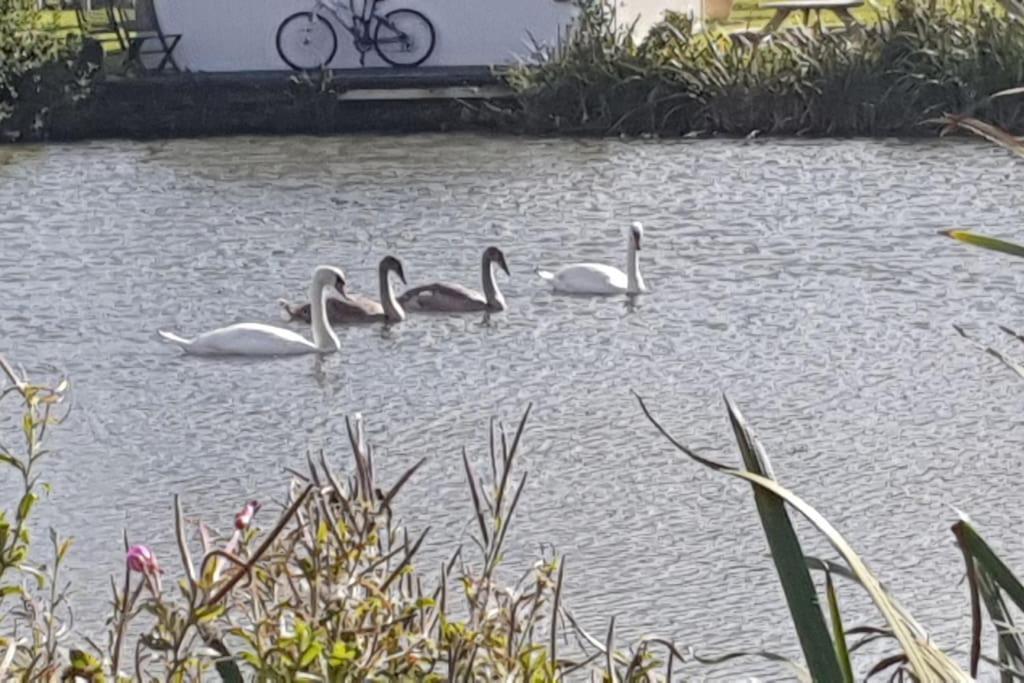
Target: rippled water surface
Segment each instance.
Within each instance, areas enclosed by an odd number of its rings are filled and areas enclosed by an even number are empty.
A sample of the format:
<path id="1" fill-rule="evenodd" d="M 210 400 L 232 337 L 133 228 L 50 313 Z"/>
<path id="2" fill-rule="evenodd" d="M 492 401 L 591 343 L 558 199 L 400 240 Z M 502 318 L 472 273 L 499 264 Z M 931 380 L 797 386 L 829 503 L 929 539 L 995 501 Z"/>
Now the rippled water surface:
<path id="1" fill-rule="evenodd" d="M 44 472 L 55 488 L 43 519 L 77 538 L 72 569 L 80 607 L 102 602 L 108 574 L 118 568 L 121 527 L 135 540 L 150 539 L 172 564 L 170 495 L 181 492 L 189 511 L 225 526 L 243 499 L 280 499 L 286 468 L 301 468 L 310 449 L 347 455 L 343 416 L 362 411 L 389 476 L 429 455 L 398 509 L 417 530 L 431 524 L 431 559 L 467 537 L 470 506 L 458 453 L 463 446 L 483 458 L 489 416 L 512 422 L 533 401 L 524 459 L 531 476 L 517 520 L 509 562 L 522 564 L 549 543 L 568 555 L 569 600 L 599 630 L 613 613 L 624 636 L 656 631 L 713 652 L 760 645 L 791 653 L 794 640 L 747 488 L 682 459 L 644 420 L 629 390 L 641 392 L 676 435 L 714 457 L 737 462 L 720 396 L 725 390 L 741 405 L 773 456 L 777 475 L 831 518 L 942 645 L 967 645 L 967 604 L 952 536 L 953 506 L 968 511 L 1018 567 L 1024 564 L 1019 538 L 1023 389 L 1009 373 L 954 334 L 954 321 L 1006 346 L 994 325 L 1021 326 L 1021 264 L 939 238 L 935 230 L 957 224 L 1011 237 L 1019 228 L 1024 166 L 990 146 L 960 141 L 638 142 L 423 136 L 419 137 L 243 139 L 18 147 L 0 151 L 0 350 L 33 370 L 66 372 L 73 379 L 75 409 Z M 156 339 L 157 327 L 192 333 L 234 321 L 276 321 L 278 296 L 302 297 L 312 266 L 325 261 L 344 267 L 355 290 L 373 292 L 376 260 L 387 253 L 402 257 L 411 282 L 445 276 L 477 286 L 479 252 L 492 243 L 506 250 L 513 277 L 502 283 L 511 311 L 497 317 L 415 317 L 395 328 L 366 327 L 342 331 L 343 353 L 326 359 L 208 360 L 187 357 Z M 648 226 L 641 267 L 652 290 L 633 310 L 620 300 L 554 297 L 531 271 L 572 259 L 625 260 L 621 226 L 635 218 Z M 870 614 L 847 588 L 855 621 Z"/>

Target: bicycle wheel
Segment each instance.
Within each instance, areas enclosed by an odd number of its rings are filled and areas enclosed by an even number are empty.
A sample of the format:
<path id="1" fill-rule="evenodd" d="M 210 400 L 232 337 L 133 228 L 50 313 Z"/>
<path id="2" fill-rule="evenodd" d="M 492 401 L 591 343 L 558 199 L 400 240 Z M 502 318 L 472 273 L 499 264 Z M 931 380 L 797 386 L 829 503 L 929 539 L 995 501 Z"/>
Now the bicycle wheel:
<path id="1" fill-rule="evenodd" d="M 419 66 L 431 55 L 435 45 L 435 31 L 430 21 L 418 11 L 407 9 L 397 9 L 378 19 L 374 35 L 374 48 L 382 59 L 393 66 Z"/>
<path id="2" fill-rule="evenodd" d="M 284 20 L 277 31 L 276 44 L 278 52 L 283 61 L 295 70 L 311 70 L 324 68 L 333 58 L 337 49 L 337 36 L 332 26 L 323 16 L 306 11 L 294 14 Z"/>

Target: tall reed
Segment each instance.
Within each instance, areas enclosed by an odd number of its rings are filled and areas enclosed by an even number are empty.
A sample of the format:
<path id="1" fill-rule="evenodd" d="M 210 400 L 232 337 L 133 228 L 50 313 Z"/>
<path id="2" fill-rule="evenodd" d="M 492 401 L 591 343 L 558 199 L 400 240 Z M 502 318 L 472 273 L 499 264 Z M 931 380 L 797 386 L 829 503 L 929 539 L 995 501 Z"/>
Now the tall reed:
<path id="1" fill-rule="evenodd" d="M 17 473 L 22 489 L 11 510 L 0 510 L 0 680 L 49 681 L 289 681 L 408 680 L 435 681 L 555 681 L 591 673 L 612 681 L 659 681 L 690 656 L 668 639 L 651 637 L 624 648 L 616 647 L 613 625 L 604 639 L 587 633 L 564 602 L 564 558 L 552 555 L 514 572 L 503 564 L 507 537 L 528 478 L 518 467 L 529 410 L 512 432 L 492 422 L 488 450 L 480 459 L 461 453 L 473 515 L 472 547 L 456 549 L 436 573 L 422 568 L 419 554 L 430 530 L 414 531 L 399 520 L 401 494 L 426 461 L 421 459 L 390 483 L 380 478 L 375 450 L 365 439 L 361 418 L 347 422 L 351 457 L 347 465 L 322 453 L 307 456 L 303 471 L 293 470 L 279 514 L 260 527 L 268 506 L 249 500 L 223 532 L 204 522 L 188 522 L 185 502 L 175 495 L 171 510 L 178 557 L 160 557 L 143 541 L 125 538 L 123 574 L 111 580 L 107 639 L 74 642 L 67 593 L 59 573 L 72 545 L 53 533 L 54 559 L 42 568 L 27 563 L 31 538 L 27 523 L 39 494 L 38 463 L 51 452 L 43 444 L 69 389 L 65 381 L 50 389 L 29 381 L 0 358 L 7 381 L 0 398 L 21 397 L 23 450 L 0 447 L 0 472 Z"/>
<path id="2" fill-rule="evenodd" d="M 697 30 L 687 17 L 671 12 L 642 39 L 635 38 L 632 27 L 621 24 L 606 0 L 583 0 L 577 25 L 558 48 L 549 51 L 541 65 L 519 67 L 508 77 L 516 93 L 515 105 L 506 112 L 513 125 L 530 132 L 681 135 L 688 134 L 908 135 L 933 134 L 922 122 L 945 113 L 981 114 L 1005 128 L 1024 130 L 1024 111 L 1016 101 L 988 99 L 987 94 L 1024 82 L 1024 23 L 986 0 L 953 0 L 952 4 L 920 0 L 899 0 L 859 33 L 834 32 L 821 35 L 793 29 L 767 39 Z"/>

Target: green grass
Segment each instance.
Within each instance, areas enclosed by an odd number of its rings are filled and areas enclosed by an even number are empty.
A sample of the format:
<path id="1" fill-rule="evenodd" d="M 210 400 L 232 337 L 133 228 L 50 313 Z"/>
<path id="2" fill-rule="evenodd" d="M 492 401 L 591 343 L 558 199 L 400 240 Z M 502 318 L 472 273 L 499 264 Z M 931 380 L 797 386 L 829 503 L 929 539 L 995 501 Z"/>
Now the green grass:
<path id="1" fill-rule="evenodd" d="M 42 27 L 66 35 L 80 35 L 81 33 L 76 14 L 74 10 L 45 10 L 40 13 L 40 23 Z M 93 37 L 98 39 L 106 52 L 115 53 L 120 51 L 120 46 L 114 34 L 100 34 Z"/>
<path id="2" fill-rule="evenodd" d="M 62 33 L 69 34 L 79 35 L 80 33 L 75 11 L 73 10 L 42 10 L 39 15 L 39 20 L 42 27 Z"/>
<path id="3" fill-rule="evenodd" d="M 774 14 L 774 10 L 761 8 L 759 0 L 739 0 L 735 5 L 728 20 L 721 22 L 714 22 L 713 25 L 726 30 L 760 30 L 771 18 Z M 872 5 L 873 0 L 869 0 L 861 7 L 851 11 L 858 21 L 864 24 L 873 24 L 878 22 L 878 9 Z M 841 24 L 831 12 L 826 11 L 822 15 L 822 20 L 826 26 L 841 26 Z M 783 28 L 798 26 L 803 23 L 799 13 L 795 13 L 783 23 Z M 874 4 L 879 8 L 886 9 L 892 6 L 892 0 L 880 0 Z"/>

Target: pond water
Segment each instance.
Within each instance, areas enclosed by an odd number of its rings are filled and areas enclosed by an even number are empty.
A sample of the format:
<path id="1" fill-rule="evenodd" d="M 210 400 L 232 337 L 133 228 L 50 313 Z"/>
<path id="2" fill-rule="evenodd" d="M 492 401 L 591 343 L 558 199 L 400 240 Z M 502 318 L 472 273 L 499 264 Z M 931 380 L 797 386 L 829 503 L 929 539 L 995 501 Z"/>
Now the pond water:
<path id="1" fill-rule="evenodd" d="M 723 390 L 738 402 L 772 454 L 777 476 L 829 517 L 940 643 L 963 651 L 968 641 L 967 600 L 952 534 L 953 506 L 968 512 L 1016 567 L 1024 567 L 1024 550 L 1018 541 L 1024 391 L 1011 374 L 956 335 L 953 322 L 1008 347 L 995 324 L 1022 325 L 1020 263 L 940 238 L 937 229 L 962 225 L 1012 237 L 1019 226 L 1024 167 L 999 149 L 966 141 L 584 141 L 465 136 L 252 138 L 144 143 L 118 141 L 0 149 L 0 350 L 41 374 L 64 372 L 74 380 L 74 412 L 53 443 L 59 450 L 43 471 L 55 489 L 39 520 L 77 538 L 71 569 L 82 632 L 98 627 L 84 612 L 106 601 L 107 576 L 120 567 L 120 534 L 151 542 L 173 567 L 171 495 L 180 492 L 188 512 L 225 527 L 244 499 L 281 500 L 287 468 L 303 468 L 306 452 L 323 448 L 348 467 L 344 417 L 361 411 L 387 478 L 428 455 L 397 508 L 414 529 L 432 526 L 425 571 L 472 530 L 459 450 L 483 459 L 490 416 L 512 423 L 533 402 L 522 464 L 531 474 L 511 538 L 510 576 L 548 545 L 567 555 L 568 599 L 587 624 L 602 632 L 612 614 L 623 637 L 657 632 L 709 653 L 760 647 L 794 654 L 794 639 L 748 488 L 683 459 L 644 419 L 630 390 L 640 392 L 678 438 L 725 462 L 738 462 L 720 397 Z M 158 327 L 191 334 L 237 320 L 276 321 L 278 296 L 301 297 L 314 264 L 342 265 L 354 289 L 373 293 L 376 261 L 386 253 L 399 256 L 412 283 L 443 276 L 477 286 L 480 251 L 492 243 L 505 249 L 513 276 L 501 282 L 511 310 L 495 317 L 412 317 L 401 326 L 346 329 L 339 356 L 274 360 L 197 360 L 157 341 Z M 624 262 L 622 227 L 632 219 L 647 225 L 641 267 L 652 291 L 631 309 L 624 300 L 557 297 L 533 274 L 534 267 L 585 258 Z M 851 622 L 878 621 L 852 588 L 844 589 Z M 777 677 L 779 668 L 757 664 L 753 670 Z"/>

